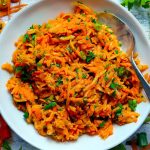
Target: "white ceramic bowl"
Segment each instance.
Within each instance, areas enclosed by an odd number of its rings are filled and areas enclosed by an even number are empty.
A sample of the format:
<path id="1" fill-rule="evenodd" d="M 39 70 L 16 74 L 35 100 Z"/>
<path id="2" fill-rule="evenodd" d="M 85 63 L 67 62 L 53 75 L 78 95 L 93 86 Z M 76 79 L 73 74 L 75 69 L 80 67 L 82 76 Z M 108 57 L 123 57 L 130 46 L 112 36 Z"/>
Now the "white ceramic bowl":
<path id="1" fill-rule="evenodd" d="M 93 136 L 93 137 L 85 135 L 81 136 L 77 141 L 73 142 L 59 143 L 54 141 L 49 138 L 44 137 L 40 136 L 34 128 L 33 125 L 29 125 L 24 121 L 23 117 L 23 113 L 17 110 L 13 104 L 11 95 L 8 93 L 5 85 L 10 76 L 7 72 L 0 70 L 0 89 L 1 93 L 0 104 L 0 110 L 3 116 L 11 128 L 21 137 L 26 141 L 32 145 L 40 149 L 48 150 L 52 149 L 59 150 L 90 150 L 94 149 L 103 150 L 111 148 L 124 141 L 130 136 L 140 127 L 144 120 L 147 116 L 149 114 L 150 106 L 149 102 L 139 104 L 136 111 L 140 113 L 140 116 L 137 123 L 133 123 L 122 126 L 114 125 L 114 131 L 113 135 L 104 140 L 97 136 Z M 0 66 L 6 62 L 11 62 L 11 57 L 15 49 L 14 44 L 18 37 L 22 34 L 34 23 L 40 24 L 47 21 L 47 20 L 56 16 L 61 12 L 67 12 L 72 10 L 71 2 L 75 0 L 43 0 L 29 6 L 22 11 L 17 14 L 8 24 L 4 30 L 0 37 Z M 132 14 L 125 10 L 124 8 L 110 0 L 85 0 L 85 4 L 87 4 L 97 11 L 107 10 L 115 14 L 128 24 L 133 32 L 136 40 L 136 48 L 138 52 L 143 63 L 150 65 L 149 57 L 150 55 L 150 47 L 145 37 L 141 27 L 138 21 L 134 18 Z"/>

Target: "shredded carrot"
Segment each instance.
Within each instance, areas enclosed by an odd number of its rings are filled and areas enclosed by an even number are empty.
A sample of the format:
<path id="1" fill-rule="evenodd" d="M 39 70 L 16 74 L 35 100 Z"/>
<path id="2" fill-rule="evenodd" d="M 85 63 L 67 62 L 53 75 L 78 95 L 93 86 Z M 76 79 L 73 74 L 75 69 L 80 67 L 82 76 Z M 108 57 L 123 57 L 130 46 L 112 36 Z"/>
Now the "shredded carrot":
<path id="1" fill-rule="evenodd" d="M 14 67 L 14 75 L 7 83 L 8 91 L 12 94 L 14 102 L 18 109 L 28 112 L 29 115 L 27 119 L 27 123 L 33 123 L 37 131 L 44 136 L 49 136 L 58 141 L 66 141 L 77 140 L 79 136 L 83 134 L 98 135 L 104 139 L 113 134 L 113 123 L 121 125 L 134 122 L 137 122 L 139 114 L 135 112 L 137 103 L 144 101 L 141 93 L 140 82 L 136 75 L 128 58 L 126 53 L 122 51 L 117 38 L 110 27 L 99 22 L 95 12 L 87 6 L 76 1 L 74 9 L 74 13 L 61 13 L 56 19 L 50 20 L 42 25 L 34 24 L 30 27 L 27 27 L 28 29 L 25 34 L 21 36 L 15 44 L 16 48 L 13 54 L 12 59 Z"/>

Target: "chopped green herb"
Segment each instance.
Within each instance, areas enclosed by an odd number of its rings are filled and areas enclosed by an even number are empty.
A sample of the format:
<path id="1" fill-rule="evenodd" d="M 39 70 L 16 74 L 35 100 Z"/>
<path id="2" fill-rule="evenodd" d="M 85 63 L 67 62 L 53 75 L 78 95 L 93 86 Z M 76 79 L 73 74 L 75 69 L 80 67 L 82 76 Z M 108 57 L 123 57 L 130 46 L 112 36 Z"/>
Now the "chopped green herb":
<path id="1" fill-rule="evenodd" d="M 21 66 L 19 66 L 15 68 L 15 72 L 18 73 L 22 71 L 23 67 Z"/>
<path id="2" fill-rule="evenodd" d="M 69 18 L 66 20 L 69 22 L 72 20 Z"/>
<path id="3" fill-rule="evenodd" d="M 8 142 L 8 141 L 5 140 L 2 145 L 2 146 L 4 149 L 5 150 L 12 150 Z"/>
<path id="4" fill-rule="evenodd" d="M 76 73 L 79 73 L 79 68 L 77 68 L 75 69 Z"/>
<path id="5" fill-rule="evenodd" d="M 57 105 L 57 103 L 53 101 L 51 102 L 47 105 L 45 105 L 44 110 L 46 110 L 51 109 Z"/>
<path id="6" fill-rule="evenodd" d="M 86 74 L 82 74 L 82 78 L 85 79 L 87 78 L 87 75 Z"/>
<path id="7" fill-rule="evenodd" d="M 84 52 L 82 51 L 80 51 L 80 56 L 82 60 L 86 60 L 86 56 Z"/>
<path id="8" fill-rule="evenodd" d="M 34 28 L 33 24 L 29 29 L 34 29 Z"/>
<path id="9" fill-rule="evenodd" d="M 36 34 L 32 34 L 32 40 L 35 40 L 36 38 Z"/>
<path id="10" fill-rule="evenodd" d="M 144 147 L 148 145 L 147 134 L 144 132 L 140 132 L 142 133 L 138 133 L 137 136 L 137 143 L 139 147 Z"/>
<path id="11" fill-rule="evenodd" d="M 37 67 L 41 67 L 42 65 L 42 63 L 38 62 L 37 65 Z"/>
<path id="12" fill-rule="evenodd" d="M 94 23 L 98 22 L 95 20 L 97 19 L 95 19 L 91 17 L 91 21 Z"/>
<path id="13" fill-rule="evenodd" d="M 104 121 L 102 121 L 99 125 L 100 128 L 104 127 L 106 122 Z"/>
<path id="14" fill-rule="evenodd" d="M 122 104 L 118 104 L 118 108 L 119 107 L 116 111 L 115 114 L 117 117 L 121 115 L 122 113 L 123 108 Z"/>
<path id="15" fill-rule="evenodd" d="M 121 86 L 119 84 L 112 81 L 111 85 L 110 83 L 110 88 L 115 90 Z"/>
<path id="16" fill-rule="evenodd" d="M 125 146 L 122 144 L 120 144 L 115 147 L 109 150 L 126 150 Z"/>
<path id="17" fill-rule="evenodd" d="M 125 74 L 125 68 L 124 67 L 121 67 L 113 69 L 116 71 L 118 76 L 121 77 Z"/>
<path id="18" fill-rule="evenodd" d="M 30 41 L 29 35 L 27 34 L 25 34 L 23 38 L 23 43 L 28 42 L 26 41 Z"/>
<path id="19" fill-rule="evenodd" d="M 129 99 L 128 104 L 132 111 L 135 111 L 137 106 L 137 102 L 134 98 L 134 100 L 130 100 Z"/>
<path id="20" fill-rule="evenodd" d="M 89 38 L 90 37 L 86 36 L 86 40 L 89 40 Z"/>
<path id="21" fill-rule="evenodd" d="M 60 64 L 56 63 L 56 66 L 60 68 L 62 66 Z"/>
<path id="22" fill-rule="evenodd" d="M 93 52 L 89 51 L 87 56 L 86 57 L 86 62 L 89 63 L 90 63 L 91 60 L 95 58 L 95 54 Z"/>
<path id="23" fill-rule="evenodd" d="M 98 108 L 97 107 L 97 104 L 94 104 L 94 109 Z"/>
<path id="24" fill-rule="evenodd" d="M 70 54 L 73 52 L 70 46 L 68 45 L 66 48 L 66 50 L 68 50 Z"/>
<path id="25" fill-rule="evenodd" d="M 118 50 L 115 50 L 115 54 L 118 54 L 119 53 Z"/>
<path id="26" fill-rule="evenodd" d="M 29 116 L 29 113 L 28 112 L 24 112 L 24 115 L 23 115 L 26 120 Z"/>
<path id="27" fill-rule="evenodd" d="M 56 83 L 56 86 L 60 86 L 59 85 L 63 84 L 62 77 L 59 77 Z"/>
<path id="28" fill-rule="evenodd" d="M 102 24 L 100 22 L 96 22 L 94 25 L 95 30 L 98 31 L 101 29 Z"/>

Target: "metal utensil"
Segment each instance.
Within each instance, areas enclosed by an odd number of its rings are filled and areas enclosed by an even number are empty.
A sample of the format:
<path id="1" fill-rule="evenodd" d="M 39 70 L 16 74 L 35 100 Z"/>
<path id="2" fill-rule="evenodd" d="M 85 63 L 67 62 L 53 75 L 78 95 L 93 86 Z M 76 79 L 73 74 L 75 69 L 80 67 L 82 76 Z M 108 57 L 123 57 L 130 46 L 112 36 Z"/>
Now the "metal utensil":
<path id="1" fill-rule="evenodd" d="M 150 86 L 146 80 L 144 78 L 141 72 L 138 68 L 133 58 L 133 56 L 135 48 L 135 41 L 134 36 L 127 24 L 126 25 L 123 21 L 113 14 L 105 12 L 101 12 L 97 14 L 99 21 L 109 26 L 111 26 L 111 28 L 116 36 L 117 36 L 118 40 L 122 43 L 122 49 L 126 51 L 128 56 L 135 71 L 139 79 L 140 80 L 144 90 L 149 100 L 150 100 Z"/>

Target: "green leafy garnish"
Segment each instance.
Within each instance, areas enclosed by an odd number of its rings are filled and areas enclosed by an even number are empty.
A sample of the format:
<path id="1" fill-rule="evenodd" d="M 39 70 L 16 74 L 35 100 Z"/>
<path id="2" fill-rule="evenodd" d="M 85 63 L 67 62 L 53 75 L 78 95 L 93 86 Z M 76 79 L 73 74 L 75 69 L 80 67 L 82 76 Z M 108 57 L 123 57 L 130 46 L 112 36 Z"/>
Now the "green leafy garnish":
<path id="1" fill-rule="evenodd" d="M 6 150 L 12 150 L 8 142 L 8 141 L 5 140 L 2 145 L 3 149 Z"/>
<path id="2" fill-rule="evenodd" d="M 32 40 L 35 40 L 36 38 L 36 34 L 32 34 Z"/>
<path id="3" fill-rule="evenodd" d="M 110 85 L 110 88 L 115 90 L 121 87 L 119 84 L 114 82 L 114 81 L 113 79 Z"/>
<path id="4" fill-rule="evenodd" d="M 115 54 L 118 54 L 119 53 L 118 50 L 115 50 Z"/>
<path id="5" fill-rule="evenodd" d="M 98 22 L 96 22 L 94 26 L 95 30 L 98 31 L 101 29 L 102 23 Z"/>
<path id="6" fill-rule="evenodd" d="M 33 24 L 29 29 L 34 29 L 34 28 Z"/>
<path id="7" fill-rule="evenodd" d="M 105 121 L 101 121 L 103 122 L 99 124 L 99 128 L 100 126 L 101 128 L 104 127 L 106 122 Z"/>
<path id="8" fill-rule="evenodd" d="M 59 85 L 63 84 L 62 77 L 59 77 L 56 83 L 56 86 L 60 86 Z"/>
<path id="9" fill-rule="evenodd" d="M 23 115 L 26 120 L 29 116 L 29 113 L 28 112 L 24 112 L 24 115 Z"/>
<path id="10" fill-rule="evenodd" d="M 82 78 L 85 79 L 86 79 L 87 75 L 86 74 L 82 74 Z"/>
<path id="11" fill-rule="evenodd" d="M 45 105 L 44 110 L 46 110 L 51 109 L 57 105 L 57 103 L 53 101 L 51 102 L 47 105 Z"/>
<path id="12" fill-rule="evenodd" d="M 23 67 L 21 66 L 19 66 L 15 68 L 15 72 L 18 73 L 22 71 Z"/>
<path id="13" fill-rule="evenodd" d="M 115 114 L 117 117 L 121 115 L 122 114 L 123 106 L 122 104 L 118 104 L 118 108 L 119 107 L 116 111 Z"/>
<path id="14" fill-rule="evenodd" d="M 98 22 L 95 20 L 97 19 L 95 19 L 91 17 L 91 21 L 94 23 Z"/>
<path id="15" fill-rule="evenodd" d="M 89 38 L 90 37 L 86 36 L 86 40 L 89 40 Z"/>
<path id="16" fill-rule="evenodd" d="M 134 98 L 134 100 L 130 100 L 129 99 L 128 104 L 132 111 L 135 111 L 137 106 L 137 102 Z"/>
<path id="17" fill-rule="evenodd" d="M 91 60 L 95 58 L 95 54 L 93 52 L 89 51 L 87 56 L 86 57 L 86 62 L 89 63 L 90 63 Z"/>
<path id="18" fill-rule="evenodd" d="M 38 62 L 37 65 L 37 67 L 41 67 L 42 65 L 42 63 Z"/>
<path id="19" fill-rule="evenodd" d="M 66 20 L 69 22 L 72 20 L 69 18 Z"/>
<path id="20" fill-rule="evenodd" d="M 126 71 L 124 67 L 121 67 L 113 69 L 116 71 L 118 76 L 121 77 L 125 74 L 125 70 Z"/>
<path id="21" fill-rule="evenodd" d="M 61 66 L 61 65 L 57 63 L 56 64 L 56 65 L 59 69 Z"/>
<path id="22" fill-rule="evenodd" d="M 29 35 L 27 34 L 25 34 L 23 38 L 23 43 L 28 42 L 26 41 L 30 41 Z"/>

